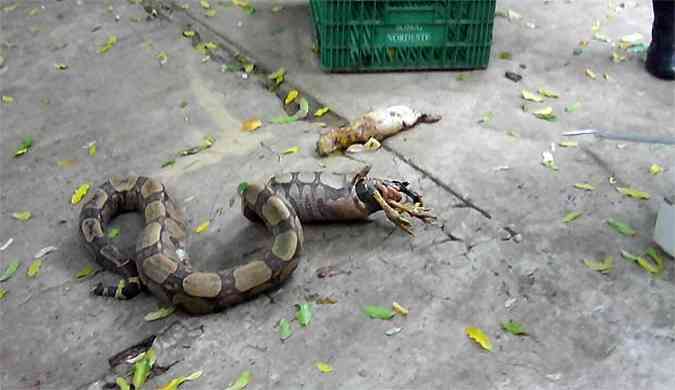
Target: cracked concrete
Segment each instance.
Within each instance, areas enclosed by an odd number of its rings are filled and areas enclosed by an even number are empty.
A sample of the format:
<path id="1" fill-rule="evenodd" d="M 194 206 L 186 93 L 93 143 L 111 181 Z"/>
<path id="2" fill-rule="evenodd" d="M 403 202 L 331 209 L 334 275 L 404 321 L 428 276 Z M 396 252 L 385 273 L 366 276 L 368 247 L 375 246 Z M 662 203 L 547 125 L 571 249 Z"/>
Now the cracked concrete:
<path id="1" fill-rule="evenodd" d="M 0 389 L 104 389 L 130 367 L 111 357 L 155 336 L 159 367 L 147 388 L 154 388 L 177 376 L 204 369 L 202 379 L 182 385 L 186 389 L 222 389 L 245 369 L 254 373 L 249 389 L 607 389 L 624 388 L 669 389 L 674 387 L 675 295 L 672 260 L 668 259 L 664 276 L 655 279 L 619 256 L 620 248 L 640 254 L 649 244 L 659 200 L 675 191 L 675 161 L 671 147 L 579 139 L 579 148 L 555 150 L 558 173 L 540 166 L 541 154 L 566 130 L 591 126 L 653 135 L 675 133 L 673 84 L 651 79 L 638 60 L 611 64 L 609 45 L 593 41 L 580 57 L 571 54 L 580 39 L 590 39 L 593 19 L 603 20 L 603 31 L 613 38 L 638 31 L 649 38 L 651 12 L 642 2 L 606 21 L 606 1 L 499 1 L 498 8 L 512 8 L 537 25 L 535 29 L 497 18 L 490 68 L 457 78 L 457 72 L 417 72 L 362 74 L 325 74 L 312 53 L 311 18 L 306 1 L 254 1 L 254 16 L 212 0 L 217 16 L 205 18 L 197 0 L 185 0 L 188 11 L 164 9 L 171 2 L 154 0 L 160 16 L 153 18 L 134 2 L 24 1 L 12 10 L 0 9 L 0 94 L 15 97 L 13 105 L 0 104 L 0 245 L 12 236 L 15 242 L 0 254 L 0 267 L 20 258 L 22 267 L 14 278 L 0 285 L 9 292 L 0 304 Z M 243 221 L 235 194 L 237 183 L 291 169 L 351 171 L 370 163 L 374 175 L 407 178 L 439 216 L 438 223 L 418 227 L 414 239 L 399 233 L 380 214 L 363 224 L 307 226 L 305 255 L 293 278 L 278 290 L 222 313 L 197 318 L 178 313 L 164 320 L 146 323 L 142 316 L 156 309 L 156 299 L 146 294 L 126 303 L 91 297 L 87 291 L 98 282 L 113 283 L 117 277 L 103 272 L 81 282 L 73 276 L 90 262 L 75 229 L 79 209 L 68 204 L 74 188 L 85 181 L 97 183 L 110 174 L 143 174 L 162 178 L 195 225 L 211 218 L 210 231 L 192 237 L 189 251 L 197 269 L 216 270 L 269 246 L 265 229 Z M 279 98 L 259 85 L 265 74 L 244 79 L 239 72 L 220 72 L 221 63 L 234 61 L 232 50 L 240 50 L 268 72 L 284 65 L 288 83 L 338 113 L 325 119 L 334 124 L 372 108 L 401 103 L 444 116 L 438 124 L 420 126 L 386 141 L 382 150 L 350 157 L 317 158 L 313 150 L 320 127 L 310 122 L 264 126 L 253 134 L 239 132 L 241 121 L 253 117 L 268 119 L 284 113 Z M 546 123 L 521 110 L 520 89 L 547 86 L 562 96 L 551 103 L 561 119 Z M 281 318 L 293 319 L 295 304 L 332 296 L 338 303 L 314 306 L 314 322 L 282 343 L 275 326 Z M 389 305 L 394 300 L 410 308 L 410 316 L 385 322 L 367 319 L 360 311 L 365 304 Z M 203 37 L 227 48 L 207 62 L 180 33 L 190 24 Z M 175 151 L 198 144 L 209 133 L 218 139 L 211 149 L 161 169 Z M 131 248 L 141 223 L 137 215 L 117 217 L 122 247 Z M 40 276 L 29 280 L 24 273 L 33 253 L 50 244 L 60 249 L 46 257 Z M 493 339 L 494 352 L 483 352 L 463 334 L 466 326 L 479 326 Z M 652 193 L 648 202 L 622 198 L 608 182 L 608 178 Z M 580 260 L 614 255 L 615 269 L 606 276 L 587 269 Z M 620 218 L 640 231 L 635 239 L 619 236 L 604 225 L 608 217 Z M 509 318 L 523 323 L 531 335 L 519 338 L 500 331 L 499 322 Z M 35 143 L 28 155 L 13 159 L 14 148 L 29 134 Z M 587 80 L 582 72 L 588 67 L 611 75 L 612 80 Z M 119 41 L 105 56 L 96 50 L 113 33 Z M 566 211 L 584 211 L 583 217 L 569 225 L 560 222 Z M 34 217 L 25 223 L 11 219 L 11 213 L 29 209 Z M 318 360 L 331 363 L 335 372 L 326 376 L 313 367 Z M 665 174 L 653 177 L 646 171 L 653 162 L 667 167 Z M 521 72 L 523 79 L 518 85 L 503 77 L 505 70 Z M 572 188 L 575 182 L 595 183 L 596 191 L 584 192 Z M 98 154 L 91 158 L 81 146 L 96 140 Z M 563 107 L 578 100 L 583 104 L 576 113 L 564 113 Z M 299 154 L 280 157 L 279 152 L 297 144 Z M 494 114 L 491 123 L 476 123 L 486 111 Z M 498 60 L 500 51 L 512 52 L 513 61 Z M 160 66 L 157 53 L 167 52 L 168 62 Z M 61 160 L 77 160 L 71 168 L 59 167 Z M 401 333 L 388 337 L 384 331 L 401 326 Z M 54 69 L 55 62 L 69 65 L 67 70 Z"/>

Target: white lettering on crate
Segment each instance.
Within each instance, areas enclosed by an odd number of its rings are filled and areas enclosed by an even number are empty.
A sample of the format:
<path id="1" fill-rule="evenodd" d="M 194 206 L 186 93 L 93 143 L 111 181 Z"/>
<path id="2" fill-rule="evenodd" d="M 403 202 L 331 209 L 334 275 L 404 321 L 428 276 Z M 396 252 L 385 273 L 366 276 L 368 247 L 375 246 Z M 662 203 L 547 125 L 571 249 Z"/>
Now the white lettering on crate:
<path id="1" fill-rule="evenodd" d="M 418 25 L 399 25 L 394 32 L 390 32 L 386 34 L 386 38 L 388 42 L 393 43 L 416 42 L 427 42 L 431 40 L 431 34 L 423 30 L 422 26 Z"/>

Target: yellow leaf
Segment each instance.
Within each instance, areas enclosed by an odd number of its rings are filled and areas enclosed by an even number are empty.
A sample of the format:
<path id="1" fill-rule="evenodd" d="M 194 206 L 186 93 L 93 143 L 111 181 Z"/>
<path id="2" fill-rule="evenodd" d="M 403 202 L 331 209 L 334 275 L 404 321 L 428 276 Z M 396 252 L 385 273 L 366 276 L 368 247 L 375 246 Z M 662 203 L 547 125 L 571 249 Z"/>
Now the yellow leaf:
<path id="1" fill-rule="evenodd" d="M 167 63 L 168 61 L 168 54 L 164 51 L 162 51 L 157 54 L 157 58 L 159 61 L 160 65 L 163 65 Z"/>
<path id="2" fill-rule="evenodd" d="M 655 176 L 661 174 L 664 170 L 664 168 L 658 164 L 652 164 L 649 169 L 649 172 L 653 175 Z"/>
<path id="3" fill-rule="evenodd" d="M 559 141 L 559 146 L 562 147 L 569 148 L 573 148 L 578 146 L 578 143 L 575 141 L 561 141 L 560 143 Z"/>
<path id="4" fill-rule="evenodd" d="M 144 320 L 149 322 L 165 318 L 174 313 L 176 307 L 172 306 L 167 306 L 165 307 L 161 307 L 157 310 L 149 313 L 144 316 Z"/>
<path id="5" fill-rule="evenodd" d="M 600 21 L 596 19 L 593 23 L 592 28 L 592 32 L 598 32 L 600 29 Z"/>
<path id="6" fill-rule="evenodd" d="M 492 346 L 491 342 L 489 338 L 481 329 L 474 327 L 468 327 L 464 330 L 468 337 L 469 337 L 477 343 L 483 348 L 488 351 L 492 351 Z"/>
<path id="7" fill-rule="evenodd" d="M 216 16 L 217 13 L 215 9 L 210 9 L 206 11 L 205 14 L 208 17 L 212 17 Z"/>
<path id="8" fill-rule="evenodd" d="M 376 139 L 373 137 L 371 137 L 364 145 L 364 149 L 369 151 L 373 151 L 378 149 L 381 147 L 381 143 Z"/>
<path id="9" fill-rule="evenodd" d="M 402 306 L 398 303 L 394 301 L 392 305 L 395 312 L 402 316 L 407 316 L 409 313 L 408 309 Z"/>
<path id="10" fill-rule="evenodd" d="M 11 96 L 3 95 L 2 97 L 2 101 L 3 103 L 8 105 L 13 103 L 14 102 L 14 98 Z"/>
<path id="11" fill-rule="evenodd" d="M 198 233 L 206 232 L 207 231 L 209 227 L 210 221 L 206 220 L 208 221 L 203 222 L 194 229 L 195 232 Z"/>
<path id="12" fill-rule="evenodd" d="M 43 262 L 43 260 L 41 259 L 35 259 L 30 265 L 27 271 L 26 275 L 30 278 L 34 278 L 38 275 Z"/>
<path id="13" fill-rule="evenodd" d="M 242 122 L 241 131 L 253 132 L 254 131 L 262 126 L 262 121 L 258 119 L 252 118 L 253 119 L 244 120 L 246 121 Z"/>
<path id="14" fill-rule="evenodd" d="M 187 38 L 191 38 L 191 37 L 195 36 L 195 32 L 191 30 L 185 30 L 187 31 L 183 31 L 182 35 Z"/>
<path id="15" fill-rule="evenodd" d="M 596 188 L 591 184 L 587 183 L 577 183 L 573 185 L 575 186 L 574 187 L 581 190 L 592 191 Z"/>
<path id="16" fill-rule="evenodd" d="M 543 96 L 551 98 L 558 98 L 561 96 L 556 92 L 552 91 L 545 88 L 539 88 L 538 93 Z"/>
<path id="17" fill-rule="evenodd" d="M 100 47 L 98 51 L 100 54 L 104 54 L 108 52 L 112 47 L 116 45 L 118 38 L 114 35 L 110 35 L 106 43 Z"/>
<path id="18" fill-rule="evenodd" d="M 290 91 L 289 91 L 285 99 L 284 103 L 287 105 L 293 102 L 299 95 L 299 91 L 294 89 Z"/>
<path id="19" fill-rule="evenodd" d="M 7 294 L 7 290 L 3 289 L 5 288 L 0 288 L 0 300 L 2 300 Z"/>
<path id="20" fill-rule="evenodd" d="M 255 67 L 255 64 L 252 63 L 248 63 L 244 65 L 244 69 L 245 73 L 252 73 Z"/>
<path id="21" fill-rule="evenodd" d="M 316 365 L 320 372 L 327 374 L 328 373 L 332 373 L 333 371 L 333 369 L 331 365 L 327 363 L 323 362 L 317 362 Z"/>
<path id="22" fill-rule="evenodd" d="M 539 102 L 543 102 L 544 100 L 542 97 L 535 94 L 527 90 L 523 89 L 521 93 L 522 98 L 526 100 L 539 103 Z"/>
<path id="23" fill-rule="evenodd" d="M 202 8 L 207 9 L 211 8 L 211 7 L 210 3 L 206 0 L 200 0 L 200 4 Z"/>
<path id="24" fill-rule="evenodd" d="M 597 79 L 597 76 L 595 72 L 589 68 L 588 67 L 585 71 L 585 74 L 590 78 L 594 80 Z"/>
<path id="25" fill-rule="evenodd" d="M 58 63 L 54 65 L 56 69 L 60 70 L 64 70 L 68 69 L 68 65 L 60 63 Z"/>
<path id="26" fill-rule="evenodd" d="M 556 119 L 556 115 L 554 114 L 553 109 L 553 108 L 549 106 L 547 107 L 533 111 L 532 114 L 536 117 L 540 119 L 551 121 Z"/>
<path id="27" fill-rule="evenodd" d="M 89 191 L 91 187 L 91 184 L 87 183 L 85 183 L 78 187 L 74 192 L 71 198 L 71 204 L 77 204 L 86 196 Z"/>
<path id="28" fill-rule="evenodd" d="M 287 155 L 298 153 L 300 150 L 301 149 L 297 146 L 293 146 L 293 147 L 287 149 L 282 152 L 282 154 Z"/>
<path id="29" fill-rule="evenodd" d="M 181 376 L 173 379 L 165 385 L 159 388 L 159 390 L 176 390 L 184 382 L 198 379 L 202 374 L 201 370 L 191 374 L 188 376 Z"/>
<path id="30" fill-rule="evenodd" d="M 12 214 L 12 217 L 20 221 L 25 222 L 31 219 L 33 217 L 32 216 L 31 212 L 27 211 L 19 211 L 21 212 L 16 212 Z"/>
<path id="31" fill-rule="evenodd" d="M 320 117 L 326 114 L 326 113 L 331 110 L 327 107 L 323 107 L 319 109 L 314 113 L 315 118 L 316 117 Z"/>
<path id="32" fill-rule="evenodd" d="M 81 280 L 86 278 L 92 275 L 96 272 L 94 268 L 91 265 L 87 264 L 84 268 L 75 275 L 76 278 Z"/>
<path id="33" fill-rule="evenodd" d="M 566 214 L 563 219 L 563 223 L 569 223 L 579 218 L 583 214 L 580 212 L 570 212 Z"/>
<path id="34" fill-rule="evenodd" d="M 617 187 L 617 190 L 624 195 L 637 199 L 645 199 L 645 200 L 650 198 L 650 194 L 646 192 L 638 190 L 633 188 L 627 187 Z"/>
<path id="35" fill-rule="evenodd" d="M 89 146 L 88 151 L 89 155 L 93 157 L 96 156 L 97 152 L 97 148 L 96 143 L 94 143 Z"/>
<path id="36" fill-rule="evenodd" d="M 603 261 L 583 260 L 585 265 L 592 270 L 602 273 L 608 273 L 612 270 L 613 266 L 613 256 L 607 256 Z"/>

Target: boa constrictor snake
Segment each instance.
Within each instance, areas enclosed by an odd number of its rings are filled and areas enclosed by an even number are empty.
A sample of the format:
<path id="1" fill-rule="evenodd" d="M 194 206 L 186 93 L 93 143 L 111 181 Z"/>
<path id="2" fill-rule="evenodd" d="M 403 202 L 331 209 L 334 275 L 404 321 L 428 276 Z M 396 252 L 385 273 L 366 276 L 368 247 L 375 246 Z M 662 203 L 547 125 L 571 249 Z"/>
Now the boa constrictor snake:
<path id="1" fill-rule="evenodd" d="M 409 183 L 368 177 L 368 167 L 356 174 L 349 175 L 318 172 L 295 172 L 274 176 L 265 184 L 243 184 L 239 186 L 243 215 L 251 221 L 264 223 L 274 236 L 271 250 L 240 265 L 215 272 L 194 272 L 187 253 L 188 223 L 184 214 L 158 180 L 146 177 L 112 177 L 96 189 L 89 200 L 83 204 L 79 221 L 79 229 L 86 247 L 90 250 L 99 265 L 123 276 L 118 285 L 105 287 L 100 283 L 93 291 L 94 295 L 130 299 L 146 289 L 166 304 L 175 305 L 192 314 L 201 314 L 215 312 L 242 302 L 283 283 L 297 267 L 303 243 L 303 223 L 363 220 L 373 213 L 382 210 L 391 221 L 412 235 L 411 224 L 402 214 L 406 214 L 428 222 L 434 218 L 428 209 L 423 206 L 420 195 L 407 188 Z M 129 211 L 140 211 L 144 216 L 144 226 L 133 257 L 124 254 L 104 232 L 104 228 L 116 215 Z"/>

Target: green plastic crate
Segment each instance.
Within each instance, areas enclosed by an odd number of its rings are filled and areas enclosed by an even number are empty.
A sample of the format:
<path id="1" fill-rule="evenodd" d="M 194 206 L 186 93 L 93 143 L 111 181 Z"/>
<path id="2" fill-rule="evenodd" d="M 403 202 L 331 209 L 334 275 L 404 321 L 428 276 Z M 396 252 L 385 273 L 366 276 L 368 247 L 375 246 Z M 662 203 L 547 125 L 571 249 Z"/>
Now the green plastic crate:
<path id="1" fill-rule="evenodd" d="M 496 0 L 310 0 L 316 35 L 319 43 L 321 68 L 327 71 L 368 71 L 434 69 L 478 69 L 487 67 L 490 57 Z"/>

